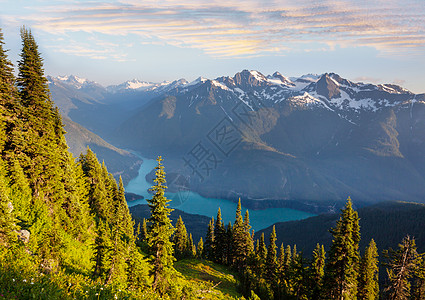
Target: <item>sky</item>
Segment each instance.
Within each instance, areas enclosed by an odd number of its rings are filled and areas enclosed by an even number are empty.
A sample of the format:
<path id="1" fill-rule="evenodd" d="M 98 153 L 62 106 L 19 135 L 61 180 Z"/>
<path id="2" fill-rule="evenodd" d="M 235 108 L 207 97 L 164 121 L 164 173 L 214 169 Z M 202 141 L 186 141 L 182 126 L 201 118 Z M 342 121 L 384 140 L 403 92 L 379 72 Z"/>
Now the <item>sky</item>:
<path id="1" fill-rule="evenodd" d="M 237 0 L 134 0 L 112 1 L 0 0 L 0 27 L 3 32 L 10 59 L 15 63 L 18 59 L 21 46 L 19 34 L 20 27 L 24 25 L 32 30 L 43 58 L 46 75 L 58 76 L 72 74 L 95 81 L 103 85 L 118 84 L 133 78 L 154 82 L 184 78 L 190 81 L 200 76 L 213 79 L 222 76 L 232 76 L 243 69 L 256 70 L 266 75 L 278 71 L 287 77 L 334 72 L 349 80 L 374 83 L 396 83 L 416 93 L 425 93 L 425 0 L 311 0 Z"/>

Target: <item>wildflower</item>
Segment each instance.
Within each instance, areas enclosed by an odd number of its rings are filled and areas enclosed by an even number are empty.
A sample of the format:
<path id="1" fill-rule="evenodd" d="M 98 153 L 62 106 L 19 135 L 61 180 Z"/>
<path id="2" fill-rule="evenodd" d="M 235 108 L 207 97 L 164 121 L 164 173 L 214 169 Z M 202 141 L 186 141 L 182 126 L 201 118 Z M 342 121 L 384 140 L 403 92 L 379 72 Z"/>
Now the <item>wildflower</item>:
<path id="1" fill-rule="evenodd" d="M 103 290 L 103 287 L 101 287 L 100 290 Z"/>
<path id="2" fill-rule="evenodd" d="M 13 280 L 14 283 L 15 281 L 15 279 L 11 279 Z"/>
<path id="3" fill-rule="evenodd" d="M 27 280 L 25 279 L 23 279 L 23 282 L 27 282 Z"/>
<path id="4" fill-rule="evenodd" d="M 95 296 L 98 296 L 100 294 L 96 293 Z"/>

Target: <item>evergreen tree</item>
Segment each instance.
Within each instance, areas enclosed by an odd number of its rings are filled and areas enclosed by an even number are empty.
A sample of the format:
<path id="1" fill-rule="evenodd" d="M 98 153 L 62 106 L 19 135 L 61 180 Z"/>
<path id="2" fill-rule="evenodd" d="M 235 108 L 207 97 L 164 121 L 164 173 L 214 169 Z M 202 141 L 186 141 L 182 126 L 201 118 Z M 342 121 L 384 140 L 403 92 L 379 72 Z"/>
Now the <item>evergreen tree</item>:
<path id="1" fill-rule="evenodd" d="M 291 246 L 289 245 L 287 245 L 285 252 L 284 260 L 284 264 L 286 268 L 289 268 L 290 264 L 292 260 L 292 253 Z"/>
<path id="2" fill-rule="evenodd" d="M 185 256 L 187 255 L 187 248 L 188 240 L 187 231 L 182 219 L 180 215 L 176 223 L 176 230 L 173 237 L 174 251 L 176 259 L 181 259 Z"/>
<path id="3" fill-rule="evenodd" d="M 424 256 L 425 254 L 422 254 L 420 258 L 420 264 L 418 261 L 418 267 L 414 275 L 414 282 L 412 292 L 412 299 L 416 300 L 425 299 L 425 261 Z"/>
<path id="4" fill-rule="evenodd" d="M 229 221 L 226 227 L 226 264 L 229 265 L 230 265 L 233 260 L 233 228 L 231 222 Z"/>
<path id="5" fill-rule="evenodd" d="M 128 265 L 126 261 L 130 255 L 129 250 L 134 246 L 129 244 L 135 241 L 133 230 L 134 225 L 125 199 L 125 193 L 122 178 L 119 178 L 119 184 L 118 188 L 115 180 L 110 173 L 108 174 L 110 195 L 112 202 L 111 206 L 114 210 L 109 226 L 111 227 L 112 231 L 111 265 L 106 283 L 108 284 L 112 282 L 119 282 L 123 283 L 127 282 Z"/>
<path id="6" fill-rule="evenodd" d="M 143 240 L 146 240 L 147 238 L 147 221 L 144 217 L 143 219 L 143 222 L 141 234 Z"/>
<path id="7" fill-rule="evenodd" d="M 329 253 L 329 258 L 325 267 L 324 291 L 326 292 L 325 298 L 332 299 L 356 299 L 357 295 L 357 284 L 359 263 L 358 242 L 360 240 L 359 225 L 359 219 L 357 213 L 353 210 L 350 196 L 342 212 L 340 218 L 337 222 L 336 227 L 330 230 L 333 236 L 332 244 Z"/>
<path id="8" fill-rule="evenodd" d="M 215 239 L 214 232 L 214 218 L 212 218 L 209 223 L 206 235 L 206 239 L 204 253 L 205 251 L 205 257 L 210 260 L 213 260 L 214 256 L 214 243 Z"/>
<path id="9" fill-rule="evenodd" d="M 204 252 L 203 247 L 203 241 L 202 237 L 201 237 L 198 243 L 196 251 L 197 255 L 197 258 L 202 259 L 203 257 Z"/>
<path id="10" fill-rule="evenodd" d="M 58 209 L 66 193 L 62 180 L 67 161 L 67 147 L 64 135 L 63 125 L 58 110 L 54 107 L 50 97 L 47 78 L 44 76 L 43 61 L 31 31 L 23 27 L 21 31 L 22 47 L 21 58 L 18 64 L 19 71 L 17 81 L 19 89 L 19 94 L 23 108 L 21 117 L 26 120 L 23 124 L 23 138 L 15 139 L 12 150 L 19 159 L 20 163 L 29 179 L 34 196 L 39 197 L 42 193 L 47 201 L 58 203 Z"/>
<path id="11" fill-rule="evenodd" d="M 97 234 L 95 241 L 94 250 L 94 256 L 92 260 L 94 261 L 93 278 L 95 279 L 100 278 L 105 282 L 111 266 L 111 252 L 112 244 L 109 229 L 103 220 L 99 220 Z"/>
<path id="12" fill-rule="evenodd" d="M 254 244 L 253 240 L 254 232 L 253 230 L 251 235 L 250 232 L 251 228 L 250 224 L 249 217 L 249 212 L 250 211 L 246 210 L 244 218 L 244 222 L 245 240 L 246 238 L 245 244 L 246 250 L 248 255 L 252 255 L 254 251 Z"/>
<path id="13" fill-rule="evenodd" d="M 359 279 L 359 283 L 358 300 L 374 300 L 379 298 L 379 291 L 378 274 L 379 270 L 378 263 L 378 253 L 377 249 L 376 244 L 372 238 L 369 244 L 365 251 L 365 253 L 361 260 L 360 265 Z"/>
<path id="14" fill-rule="evenodd" d="M 116 195 L 116 211 L 115 215 L 116 223 L 120 228 L 120 233 L 124 239 L 128 242 L 133 237 L 134 233 L 134 223 L 131 216 L 127 203 L 125 196 L 124 184 L 120 175 L 119 180 L 118 189 Z"/>
<path id="15" fill-rule="evenodd" d="M 258 254 L 261 261 L 265 262 L 267 254 L 267 248 L 265 243 L 264 232 L 263 232 L 260 237 L 259 245 L 258 250 Z"/>
<path id="16" fill-rule="evenodd" d="M 189 258 L 193 258 L 196 257 L 196 246 L 194 244 L 192 235 L 190 232 L 189 237 L 187 240 L 187 255 Z"/>
<path id="17" fill-rule="evenodd" d="M 313 252 L 313 258 L 311 264 L 311 269 L 310 267 L 311 276 L 310 274 L 312 285 L 311 292 L 311 299 L 319 299 L 321 290 L 323 284 L 324 270 L 326 254 L 323 245 L 317 244 Z"/>
<path id="18" fill-rule="evenodd" d="M 15 78 L 13 72 L 13 66 L 7 56 L 7 50 L 4 49 L 4 40 L 2 32 L 0 28 L 0 153 L 3 157 L 3 152 L 9 148 L 8 144 L 12 135 L 12 130 L 16 127 L 18 110 L 17 90 L 15 87 Z"/>
<path id="19" fill-rule="evenodd" d="M 150 260 L 152 268 L 150 273 L 154 276 L 153 285 L 153 289 L 163 294 L 169 286 L 169 278 L 174 271 L 173 263 L 174 259 L 173 254 L 173 244 L 170 239 L 174 231 L 169 215 L 173 209 L 168 208 L 168 202 L 171 201 L 164 196 L 166 185 L 165 174 L 161 156 L 157 158 L 158 164 L 156 168 L 154 183 L 156 184 L 151 189 L 154 193 L 152 199 L 147 200 L 150 208 L 151 214 L 150 218 L 148 219 L 149 225 L 147 236 L 148 245 L 152 256 Z"/>
<path id="20" fill-rule="evenodd" d="M 226 235 L 226 231 L 224 225 L 222 221 L 221 210 L 222 209 L 218 208 L 214 231 L 214 250 L 215 248 L 214 255 L 214 261 L 221 264 L 225 263 L 226 259 L 225 258 L 225 254 L 227 250 Z"/>
<path id="21" fill-rule="evenodd" d="M 278 260 L 277 258 L 278 269 L 283 268 L 284 264 L 285 254 L 285 249 L 283 243 L 282 243 L 279 249 Z"/>
<path id="22" fill-rule="evenodd" d="M 399 249 L 395 251 L 392 249 L 382 251 L 384 256 L 388 261 L 384 264 L 388 267 L 387 269 L 388 279 L 389 283 L 384 291 L 385 299 L 394 300 L 406 300 L 410 298 L 411 294 L 410 292 L 411 286 L 410 280 L 414 275 L 418 267 L 420 257 L 417 252 L 416 247 L 415 240 L 410 238 L 408 235 L 403 240 L 401 244 L 399 244 Z"/>
<path id="23" fill-rule="evenodd" d="M 247 259 L 250 252 L 250 245 L 247 243 L 248 239 L 246 229 L 241 213 L 241 203 L 240 198 L 237 207 L 236 216 L 235 221 L 233 225 L 232 235 L 233 237 L 232 250 L 233 266 L 240 270 L 244 269 L 246 265 Z"/>
<path id="24" fill-rule="evenodd" d="M 275 279 L 277 267 L 276 252 L 276 237 L 275 226 L 273 226 L 272 233 L 271 231 L 269 246 L 268 246 L 266 259 L 265 266 L 265 278 L 270 281 L 268 282 L 273 282 Z"/>

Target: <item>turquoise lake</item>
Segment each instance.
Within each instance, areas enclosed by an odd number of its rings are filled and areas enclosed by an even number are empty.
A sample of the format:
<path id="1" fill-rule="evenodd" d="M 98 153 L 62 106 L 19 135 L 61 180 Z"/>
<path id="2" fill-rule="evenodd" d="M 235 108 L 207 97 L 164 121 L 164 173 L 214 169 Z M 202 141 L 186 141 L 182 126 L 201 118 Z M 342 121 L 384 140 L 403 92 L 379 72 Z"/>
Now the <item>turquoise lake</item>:
<path id="1" fill-rule="evenodd" d="M 170 207 L 178 209 L 191 214 L 197 214 L 216 218 L 217 211 L 220 206 L 223 220 L 225 226 L 229 221 L 234 222 L 237 204 L 225 199 L 206 198 L 192 191 L 184 191 L 184 201 L 181 201 L 183 195 L 176 193 L 166 193 L 166 197 L 171 200 Z M 310 213 L 287 208 L 269 208 L 262 210 L 249 210 L 250 224 L 255 231 L 265 228 L 277 222 L 305 219 L 314 215 Z M 157 166 L 157 161 L 152 159 L 147 159 L 142 157 L 143 163 L 140 168 L 138 176 L 130 181 L 125 188 L 127 192 L 143 195 L 144 199 L 128 202 L 129 207 L 139 204 L 147 204 L 146 199 L 149 199 L 153 196 L 147 192 L 152 185 L 145 180 L 146 175 Z M 242 215 L 244 215 L 247 208 L 242 206 Z"/>

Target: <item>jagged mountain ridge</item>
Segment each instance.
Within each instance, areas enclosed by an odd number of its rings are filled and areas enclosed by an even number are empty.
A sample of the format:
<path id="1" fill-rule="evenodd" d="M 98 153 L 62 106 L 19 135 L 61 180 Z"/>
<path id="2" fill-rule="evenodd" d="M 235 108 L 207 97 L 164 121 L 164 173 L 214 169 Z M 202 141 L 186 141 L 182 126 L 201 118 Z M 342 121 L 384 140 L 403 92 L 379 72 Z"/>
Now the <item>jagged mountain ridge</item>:
<path id="1" fill-rule="evenodd" d="M 193 170 L 188 170 L 183 160 L 199 141 L 214 150 L 209 134 L 223 120 L 241 136 L 238 145 L 228 153 L 216 152 L 221 161 L 200 184 L 192 179 L 191 187 L 204 195 L 234 199 L 240 197 L 258 204 L 254 199 L 273 200 L 266 205 L 284 205 L 286 200 L 332 202 L 345 200 L 348 195 L 359 201 L 399 200 L 422 201 L 425 195 L 424 167 L 425 160 L 420 153 L 425 153 L 424 94 L 416 95 L 396 85 L 377 85 L 351 82 L 333 73 L 318 75 L 305 75 L 298 78 L 286 77 L 277 72 L 267 76 L 255 71 L 244 70 L 232 77 L 220 77 L 212 80 L 201 78 L 189 83 L 184 81 L 163 92 L 154 94 L 150 91 L 134 91 L 135 98 L 126 114 L 120 116 L 120 122 L 110 122 L 108 141 L 123 147 L 133 149 L 152 157 L 161 153 L 167 158 L 172 172 L 190 171 L 188 175 L 194 177 Z M 83 124 L 102 132 L 102 123 L 92 118 Z M 124 93 L 117 93 L 123 97 L 108 107 L 123 103 Z M 92 107 L 100 106 L 93 102 Z"/>

